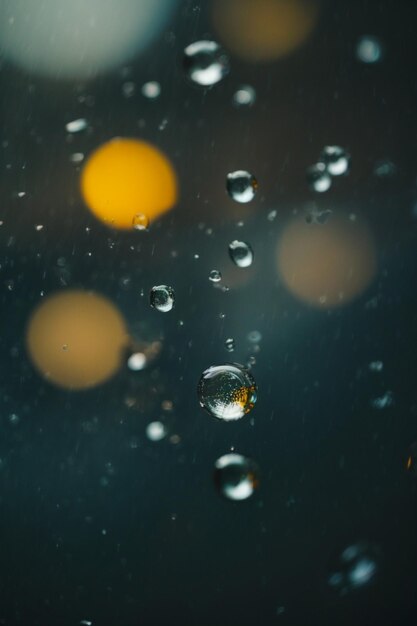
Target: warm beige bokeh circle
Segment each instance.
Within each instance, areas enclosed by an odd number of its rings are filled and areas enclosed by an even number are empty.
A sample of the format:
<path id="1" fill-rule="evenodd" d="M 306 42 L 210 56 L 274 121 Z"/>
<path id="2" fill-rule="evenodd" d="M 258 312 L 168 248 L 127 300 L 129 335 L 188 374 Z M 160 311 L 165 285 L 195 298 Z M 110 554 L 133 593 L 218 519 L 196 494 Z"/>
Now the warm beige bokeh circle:
<path id="1" fill-rule="evenodd" d="M 331 216 L 325 224 L 308 224 L 302 216 L 288 223 L 278 243 L 277 255 L 278 261 L 278 269 L 284 283 L 291 293 L 301 300 L 316 307 L 325 309 L 343 306 L 364 292 L 371 282 L 376 272 L 377 264 L 375 246 L 370 231 L 360 219 L 341 214 Z"/>
<path id="2" fill-rule="evenodd" d="M 124 352 L 129 342 L 128 332 L 123 318 L 115 306 L 107 299 L 93 292 L 77 290 L 69 290 L 52 295 L 40 304 L 32 314 L 28 325 L 26 339 L 28 352 L 33 363 L 42 376 L 49 381 L 61 387 L 72 390 L 79 390 L 89 388 L 104 382 L 117 372 L 122 363 Z"/>
<path id="3" fill-rule="evenodd" d="M 304 43 L 314 30 L 318 20 L 320 4 L 317 0 L 214 0 L 213 7 L 213 22 L 216 31 L 224 45 L 235 55 L 247 61 L 270 61 L 284 57 L 291 53 Z"/>

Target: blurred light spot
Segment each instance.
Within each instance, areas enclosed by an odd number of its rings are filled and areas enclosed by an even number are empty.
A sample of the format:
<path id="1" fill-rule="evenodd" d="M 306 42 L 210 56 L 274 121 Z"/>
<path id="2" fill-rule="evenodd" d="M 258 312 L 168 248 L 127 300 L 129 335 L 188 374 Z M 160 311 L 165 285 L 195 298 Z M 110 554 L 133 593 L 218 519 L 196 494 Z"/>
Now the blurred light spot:
<path id="1" fill-rule="evenodd" d="M 160 33 L 177 3 L 177 0 L 105 0 L 35 0 L 2 0 L 2 18 L 0 22 L 0 53 L 26 70 L 56 78 L 89 78 L 115 67 L 142 50 Z"/>
<path id="2" fill-rule="evenodd" d="M 116 138 L 100 146 L 89 158 L 84 167 L 81 178 L 81 189 L 86 204 L 97 217 L 109 226 L 122 229 L 134 229 L 134 219 L 137 214 L 145 214 L 149 220 L 153 220 L 172 208 L 177 200 L 177 181 L 175 172 L 168 158 L 154 146 L 146 142 L 132 139 Z"/>
<path id="3" fill-rule="evenodd" d="M 165 426 L 162 422 L 158 421 L 153 421 L 147 425 L 146 430 L 146 435 L 148 439 L 155 442 L 160 441 L 166 437 L 167 431 Z"/>
<path id="4" fill-rule="evenodd" d="M 215 484 L 219 492 L 228 499 L 236 501 L 245 500 L 252 496 L 259 485 L 259 471 L 257 466 L 254 461 L 236 453 L 230 453 L 221 457 L 215 462 L 214 479 Z"/>
<path id="5" fill-rule="evenodd" d="M 322 161 L 308 167 L 306 171 L 306 175 L 307 181 L 311 189 L 316 192 L 321 193 L 326 192 L 331 187 L 332 181 L 331 177 L 325 165 Z"/>
<path id="6" fill-rule="evenodd" d="M 213 21 L 217 32 L 224 43 L 235 55 L 249 61 L 268 61 L 283 57 L 291 53 L 306 41 L 316 26 L 319 12 L 319 3 L 314 0 L 214 0 L 213 9 Z"/>
<path id="7" fill-rule="evenodd" d="M 394 405 L 394 396 L 392 391 L 388 390 L 381 396 L 374 398 L 371 402 L 371 407 L 378 410 L 382 410 Z"/>
<path id="8" fill-rule="evenodd" d="M 307 223 L 301 218 L 294 219 L 286 227 L 278 243 L 278 269 L 285 285 L 296 297 L 316 307 L 326 309 L 344 305 L 360 295 L 370 284 L 375 274 L 377 265 L 375 248 L 372 237 L 365 225 L 358 220 L 352 222 L 347 216 L 338 214 L 324 224 Z"/>
<path id="9" fill-rule="evenodd" d="M 74 120 L 66 124 L 66 128 L 67 132 L 72 133 L 76 133 L 86 129 L 87 127 L 87 120 L 83 118 L 79 118 L 79 119 Z"/>
<path id="10" fill-rule="evenodd" d="M 29 321 L 26 338 L 27 348 L 32 362 L 45 379 L 62 387 L 74 390 L 89 388 L 104 382 L 116 373 L 123 361 L 123 353 L 129 340 L 124 320 L 119 312 L 109 300 L 93 292 L 68 290 L 56 294 L 46 299 L 35 309 Z"/>
<path id="11" fill-rule="evenodd" d="M 129 356 L 127 363 L 129 369 L 133 371 L 139 371 L 145 368 L 147 363 L 147 359 L 145 354 L 138 352 L 136 352 Z"/>
<path id="12" fill-rule="evenodd" d="M 329 585 L 342 595 L 368 585 L 374 582 L 379 571 L 380 551 L 376 546 L 364 542 L 351 545 L 347 547 L 331 566 L 331 573 L 328 578 Z"/>
<path id="13" fill-rule="evenodd" d="M 159 83 L 155 81 L 149 81 L 142 86 L 141 92 L 144 97 L 151 99 L 155 99 L 159 97 L 161 92 L 161 87 Z"/>
<path id="14" fill-rule="evenodd" d="M 243 85 L 237 89 L 233 96 L 233 104 L 238 107 L 252 107 L 256 100 L 256 93 L 253 87 L 247 85 Z"/>
<path id="15" fill-rule="evenodd" d="M 383 369 L 383 362 L 378 360 L 379 361 L 373 361 L 369 363 L 369 370 L 373 372 L 381 372 Z"/>
<path id="16" fill-rule="evenodd" d="M 363 36 L 359 41 L 357 45 L 356 52 L 357 57 L 359 61 L 369 64 L 377 63 L 382 57 L 382 47 L 380 41 L 376 37 L 370 36 Z"/>

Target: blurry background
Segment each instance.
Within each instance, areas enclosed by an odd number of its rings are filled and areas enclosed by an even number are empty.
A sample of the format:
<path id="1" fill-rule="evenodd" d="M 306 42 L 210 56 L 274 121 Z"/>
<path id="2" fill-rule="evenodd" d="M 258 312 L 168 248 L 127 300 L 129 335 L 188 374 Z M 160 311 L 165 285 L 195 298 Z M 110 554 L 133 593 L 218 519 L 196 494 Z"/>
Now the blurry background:
<path id="1" fill-rule="evenodd" d="M 406 1 L 253 0 L 80 2 L 3 0 L 0 9 L 1 92 L 2 96 L 0 241 L 1 339 L 0 535 L 1 539 L 0 624 L 243 625 L 335 625 L 412 624 L 417 621 L 416 447 L 409 449 L 417 438 L 416 364 L 417 92 L 414 75 L 416 6 Z M 195 387 L 206 367 L 232 361 L 250 365 L 260 396 L 251 414 L 234 423 L 217 422 L 200 407 Z M 254 459 L 260 468 L 260 489 L 245 503 L 221 499 L 213 482 L 214 460 L 233 449 Z M 230 73 L 206 90 L 186 79 L 183 66 L 184 47 L 197 40 L 219 41 L 230 60 Z M 314 191 L 306 174 L 327 145 L 342 146 L 351 157 L 350 173 L 333 179 L 327 192 Z M 108 152 L 102 170 L 88 177 L 100 147 L 118 136 L 147 142 L 136 189 L 135 155 Z M 254 201 L 240 205 L 226 194 L 226 175 L 233 170 L 248 170 L 258 179 Z M 344 586 L 337 577 L 341 553 L 356 544 L 375 565 Z M 149 307 L 149 289 L 162 283 L 173 287 L 176 298 L 173 310 L 165 314 Z M 254 252 L 254 264 L 244 269 L 232 265 L 227 247 L 234 238 L 249 242 Z M 150 219 L 149 228 L 135 228 L 129 212 Z M 223 273 L 218 285 L 208 279 L 213 268 Z M 224 348 L 227 338 L 235 340 L 233 353 Z M 158 421 L 161 440 L 148 425 Z M 131 172 L 132 188 L 123 181 Z"/>

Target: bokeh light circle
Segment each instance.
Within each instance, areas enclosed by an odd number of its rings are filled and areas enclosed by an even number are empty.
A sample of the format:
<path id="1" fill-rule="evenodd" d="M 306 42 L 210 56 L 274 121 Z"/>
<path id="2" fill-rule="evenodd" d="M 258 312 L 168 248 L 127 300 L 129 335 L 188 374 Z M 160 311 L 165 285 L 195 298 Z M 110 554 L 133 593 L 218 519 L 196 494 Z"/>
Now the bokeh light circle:
<path id="1" fill-rule="evenodd" d="M 278 243 L 277 255 L 279 272 L 284 283 L 291 293 L 304 302 L 319 308 L 327 309 L 345 305 L 364 292 L 371 282 L 375 274 L 377 266 L 375 246 L 371 234 L 363 221 L 355 215 L 333 214 L 324 224 L 308 223 L 301 217 L 290 221 L 285 228 Z"/>
<path id="2" fill-rule="evenodd" d="M 128 334 L 123 317 L 113 304 L 104 297 L 93 292 L 78 290 L 69 290 L 54 294 L 41 303 L 31 315 L 27 329 L 26 342 L 28 353 L 33 364 L 44 378 L 61 387 L 72 390 L 88 389 L 104 382 L 114 375 L 122 364 L 125 351 L 129 342 Z"/>
<path id="3" fill-rule="evenodd" d="M 89 78 L 116 67 L 144 49 L 161 32 L 178 0 L 87 0 L 2 0 L 2 12 L 0 24 L 0 53 L 29 72 L 55 78 Z"/>
<path id="4" fill-rule="evenodd" d="M 315 0 L 214 0 L 213 7 L 213 21 L 217 34 L 227 48 L 236 56 L 248 61 L 269 61 L 278 59 L 286 56 L 294 51 L 306 41 L 313 31 L 317 23 L 319 12 L 319 3 Z"/>
<path id="5" fill-rule="evenodd" d="M 81 189 L 84 200 L 96 217 L 109 226 L 120 229 L 135 229 L 135 215 L 141 214 L 146 216 L 150 222 L 172 208 L 176 204 L 178 189 L 177 178 L 173 167 L 168 158 L 156 146 L 144 141 L 126 138 L 115 138 L 96 149 L 86 162 L 81 177 Z"/>

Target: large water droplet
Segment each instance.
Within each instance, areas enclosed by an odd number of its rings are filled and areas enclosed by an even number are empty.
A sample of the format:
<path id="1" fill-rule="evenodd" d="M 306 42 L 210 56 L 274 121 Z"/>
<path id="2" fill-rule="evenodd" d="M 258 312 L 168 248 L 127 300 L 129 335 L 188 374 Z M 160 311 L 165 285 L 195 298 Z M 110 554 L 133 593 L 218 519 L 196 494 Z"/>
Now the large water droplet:
<path id="1" fill-rule="evenodd" d="M 320 156 L 320 161 L 324 163 L 328 173 L 332 176 L 346 175 L 349 171 L 351 162 L 351 157 L 341 146 L 326 146 L 323 150 Z"/>
<path id="2" fill-rule="evenodd" d="M 234 240 L 229 245 L 229 254 L 232 261 L 240 268 L 244 268 L 249 267 L 252 263 L 254 258 L 254 254 L 251 246 L 247 243 L 242 241 Z"/>
<path id="3" fill-rule="evenodd" d="M 328 584 L 342 595 L 359 588 L 368 585 L 374 581 L 378 573 L 380 557 L 380 552 L 378 548 L 372 544 L 364 542 L 351 545 L 344 549 L 331 568 L 331 573 L 328 579 Z"/>
<path id="4" fill-rule="evenodd" d="M 256 178 L 250 173 L 247 171 L 239 170 L 230 173 L 227 175 L 226 184 L 227 191 L 230 197 L 237 202 L 242 203 L 250 202 L 254 198 L 258 185 Z"/>
<path id="5" fill-rule="evenodd" d="M 174 290 L 169 286 L 165 285 L 153 286 L 150 292 L 150 302 L 151 306 L 161 312 L 167 312 L 171 311 L 174 305 L 175 299 L 175 295 Z"/>
<path id="6" fill-rule="evenodd" d="M 221 420 L 228 421 L 238 420 L 253 409 L 257 399 L 257 389 L 255 381 L 253 377 L 243 366 L 236 364 L 223 364 L 225 365 L 212 366 L 204 371 L 199 381 L 197 390 L 199 398 L 200 404 L 205 409 L 214 417 Z"/>
<path id="7" fill-rule="evenodd" d="M 252 496 L 259 484 L 259 471 L 255 462 L 239 454 L 231 453 L 221 457 L 215 462 L 214 479 L 215 484 L 220 493 L 225 497 L 231 500 L 237 501 L 244 500 Z"/>
<path id="8" fill-rule="evenodd" d="M 202 40 L 193 43 L 186 47 L 184 51 L 184 58 L 183 63 L 187 78 L 193 83 L 205 87 L 211 86 L 217 83 L 225 77 L 230 72 L 229 58 L 219 44 L 213 41 Z"/>
<path id="9" fill-rule="evenodd" d="M 326 168 L 325 163 L 320 162 L 307 168 L 306 174 L 308 185 L 309 183 L 310 188 L 317 192 L 322 193 L 326 191 L 331 187 L 332 181 L 331 177 Z"/>

